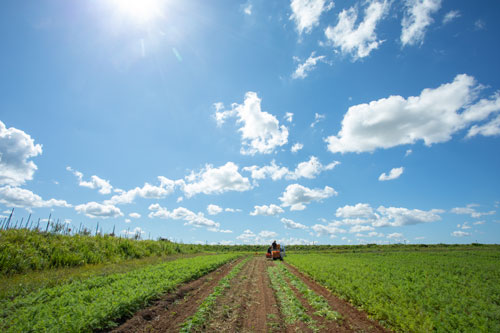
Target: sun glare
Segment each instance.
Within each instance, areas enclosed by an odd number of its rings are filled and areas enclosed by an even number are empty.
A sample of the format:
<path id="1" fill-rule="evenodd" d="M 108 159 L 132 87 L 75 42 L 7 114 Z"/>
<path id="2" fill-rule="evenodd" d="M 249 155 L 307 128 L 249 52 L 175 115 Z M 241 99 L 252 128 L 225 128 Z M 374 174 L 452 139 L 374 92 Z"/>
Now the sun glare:
<path id="1" fill-rule="evenodd" d="M 128 17 L 138 23 L 147 23 L 152 21 L 162 16 L 162 7 L 164 0 L 112 0 L 113 4 L 116 9 L 120 14 Z"/>

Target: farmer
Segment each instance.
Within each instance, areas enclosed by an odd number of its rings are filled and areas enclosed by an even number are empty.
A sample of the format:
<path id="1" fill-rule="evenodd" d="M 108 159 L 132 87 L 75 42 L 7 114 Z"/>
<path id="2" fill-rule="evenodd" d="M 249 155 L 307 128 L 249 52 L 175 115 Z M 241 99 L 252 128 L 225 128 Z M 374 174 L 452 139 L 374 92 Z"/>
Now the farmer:
<path id="1" fill-rule="evenodd" d="M 275 239 L 274 242 L 273 241 L 272 246 L 273 250 L 276 250 L 277 248 L 277 244 Z"/>

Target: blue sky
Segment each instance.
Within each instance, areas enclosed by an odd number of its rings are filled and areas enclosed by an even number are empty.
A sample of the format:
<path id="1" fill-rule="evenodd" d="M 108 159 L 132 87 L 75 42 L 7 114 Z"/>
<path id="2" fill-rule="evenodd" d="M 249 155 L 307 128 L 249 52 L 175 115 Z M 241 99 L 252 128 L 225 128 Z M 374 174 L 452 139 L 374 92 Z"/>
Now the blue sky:
<path id="1" fill-rule="evenodd" d="M 2 48 L 0 55 L 0 213 L 4 219 L 15 206 L 15 219 L 52 216 L 77 227 L 81 224 L 94 229 L 98 223 L 103 232 L 142 233 L 143 238 L 167 237 L 178 241 L 227 244 L 264 243 L 277 239 L 288 244 L 429 243 L 499 243 L 500 226 L 500 153 L 500 42 L 500 5 L 489 1 L 381 1 L 195 1 L 158 0 L 56 1 L 3 1 L 0 13 Z"/>

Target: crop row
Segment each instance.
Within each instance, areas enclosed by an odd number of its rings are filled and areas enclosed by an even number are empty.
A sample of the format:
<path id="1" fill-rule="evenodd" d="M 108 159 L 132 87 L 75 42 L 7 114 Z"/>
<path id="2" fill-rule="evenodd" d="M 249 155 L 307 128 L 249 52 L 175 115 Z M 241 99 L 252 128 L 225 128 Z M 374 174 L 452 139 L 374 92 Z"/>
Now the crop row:
<path id="1" fill-rule="evenodd" d="M 193 316 L 189 317 L 182 325 L 180 332 L 189 332 L 198 331 L 202 329 L 210 315 L 216 303 L 218 297 L 223 294 L 225 290 L 229 288 L 231 280 L 240 272 L 242 268 L 251 258 L 246 258 L 235 266 L 225 277 L 223 277 L 215 287 L 212 293 L 204 299 Z"/>
<path id="2" fill-rule="evenodd" d="M 305 308 L 295 294 L 288 283 L 285 280 L 280 273 L 282 271 L 276 266 L 270 266 L 268 269 L 268 274 L 271 281 L 271 285 L 274 290 L 280 306 L 280 311 L 284 318 L 285 323 L 288 325 L 294 324 L 300 321 L 306 324 L 312 331 L 318 331 L 315 320 L 308 315 Z"/>
<path id="3" fill-rule="evenodd" d="M 399 331 L 425 332 L 434 331 L 500 332 L 500 251 L 458 251 L 445 252 L 405 253 L 297 254 L 289 254 L 288 262 L 307 274 L 339 296 L 362 308 L 385 325 Z"/>
<path id="4" fill-rule="evenodd" d="M 302 280 L 295 275 L 289 271 L 283 263 L 277 263 L 277 266 L 283 276 L 285 276 L 290 282 L 302 295 L 308 302 L 316 311 L 314 314 L 323 317 L 328 320 L 339 321 L 343 320 L 341 314 L 331 308 L 327 300 L 323 296 L 319 295 L 308 287 Z"/>
<path id="5" fill-rule="evenodd" d="M 220 255 L 210 255 L 172 261 L 139 269 L 125 273 L 94 277 L 84 280 L 80 280 L 50 288 L 43 289 L 15 299 L 0 310 L 0 328 L 9 332 L 46 332 L 50 331 L 71 332 L 83 332 L 112 327 L 116 325 L 114 320 L 130 315 L 140 308 L 146 306 L 150 300 L 163 293 L 170 291 L 181 283 L 201 277 L 225 263 L 236 258 L 240 254 L 224 254 Z"/>

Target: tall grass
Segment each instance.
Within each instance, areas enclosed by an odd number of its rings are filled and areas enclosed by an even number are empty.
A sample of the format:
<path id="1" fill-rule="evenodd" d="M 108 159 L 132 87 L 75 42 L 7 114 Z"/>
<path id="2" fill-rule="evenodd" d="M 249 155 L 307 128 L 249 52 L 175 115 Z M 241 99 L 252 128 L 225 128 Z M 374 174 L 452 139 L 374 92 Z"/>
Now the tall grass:
<path id="1" fill-rule="evenodd" d="M 77 234 L 71 235 L 24 229 L 0 230 L 0 275 L 20 273 L 51 268 L 68 267 L 107 262 L 115 262 L 128 259 L 141 258 L 155 255 L 159 256 L 180 253 L 192 253 L 201 252 L 205 250 L 203 245 L 182 244 L 166 241 L 140 240 L 124 238 L 118 238 L 111 235 L 98 235 L 94 236 Z"/>

